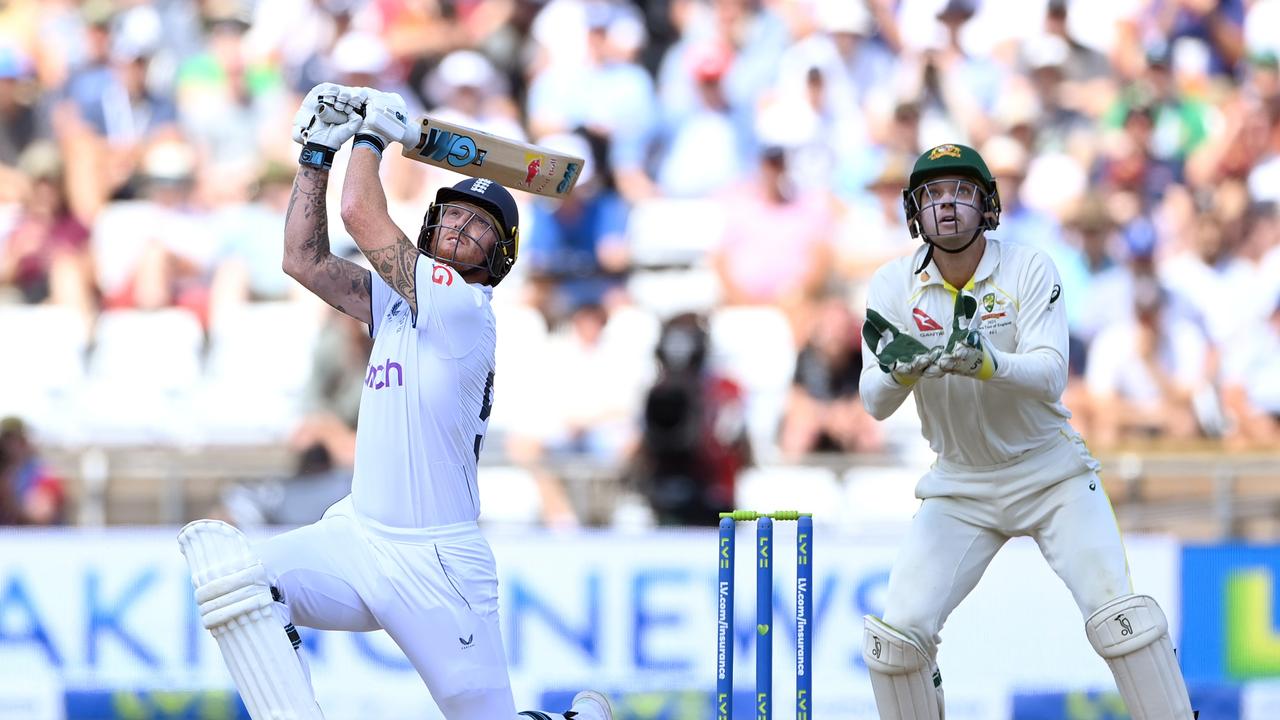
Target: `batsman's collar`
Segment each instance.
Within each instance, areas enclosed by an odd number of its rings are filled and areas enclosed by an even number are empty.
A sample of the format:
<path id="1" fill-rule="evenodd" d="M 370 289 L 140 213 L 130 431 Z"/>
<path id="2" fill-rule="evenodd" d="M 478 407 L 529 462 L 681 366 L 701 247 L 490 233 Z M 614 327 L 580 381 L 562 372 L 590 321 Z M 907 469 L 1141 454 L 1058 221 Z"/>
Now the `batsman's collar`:
<path id="1" fill-rule="evenodd" d="M 992 276 L 999 264 L 1001 253 L 1001 245 L 999 241 L 987 236 L 984 252 L 971 280 L 966 286 L 967 289 Z M 951 288 L 943 278 L 934 258 L 921 272 L 916 274 L 916 283 L 919 288 L 930 285 L 940 285 Z M 926 251 L 927 247 L 923 246 L 917 249 L 912 261 L 912 267 L 917 267 L 921 259 L 920 254 Z"/>

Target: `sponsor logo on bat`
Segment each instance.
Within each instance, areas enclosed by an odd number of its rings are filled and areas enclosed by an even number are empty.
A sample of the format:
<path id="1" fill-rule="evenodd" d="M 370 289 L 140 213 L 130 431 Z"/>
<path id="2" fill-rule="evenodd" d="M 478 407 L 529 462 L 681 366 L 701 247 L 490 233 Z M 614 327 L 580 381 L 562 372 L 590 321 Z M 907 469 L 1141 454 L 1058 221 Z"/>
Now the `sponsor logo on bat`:
<path id="1" fill-rule="evenodd" d="M 421 157 L 428 158 L 437 162 L 444 162 L 453 167 L 463 167 L 469 165 L 483 166 L 487 151 L 478 147 L 475 140 L 470 136 L 430 127 L 427 132 L 421 133 L 419 142 L 415 149 Z"/>
<path id="2" fill-rule="evenodd" d="M 568 162 L 566 166 L 563 177 L 556 188 L 557 193 L 564 194 L 574 182 L 580 170 L 579 164 L 574 162 Z"/>
<path id="3" fill-rule="evenodd" d="M 553 179 L 558 168 L 559 160 L 554 156 L 548 156 L 536 153 L 525 153 L 526 175 L 523 184 L 529 191 L 541 194 Z"/>
<path id="4" fill-rule="evenodd" d="M 539 155 L 532 155 L 526 154 L 526 174 L 523 183 L 528 188 L 537 177 L 542 165 L 543 157 Z"/>

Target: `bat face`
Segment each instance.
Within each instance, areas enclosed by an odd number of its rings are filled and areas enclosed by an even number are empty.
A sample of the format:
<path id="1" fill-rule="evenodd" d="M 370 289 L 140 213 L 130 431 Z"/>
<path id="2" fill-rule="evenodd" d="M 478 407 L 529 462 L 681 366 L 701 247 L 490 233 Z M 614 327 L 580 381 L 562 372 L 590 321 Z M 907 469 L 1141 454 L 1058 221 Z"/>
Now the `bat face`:
<path id="1" fill-rule="evenodd" d="M 583 159 L 538 146 L 505 138 L 424 116 L 417 131 L 416 143 L 404 142 L 403 155 L 411 159 L 458 172 L 469 176 L 490 179 L 509 188 L 545 196 L 563 198 L 571 192 L 582 170 Z"/>

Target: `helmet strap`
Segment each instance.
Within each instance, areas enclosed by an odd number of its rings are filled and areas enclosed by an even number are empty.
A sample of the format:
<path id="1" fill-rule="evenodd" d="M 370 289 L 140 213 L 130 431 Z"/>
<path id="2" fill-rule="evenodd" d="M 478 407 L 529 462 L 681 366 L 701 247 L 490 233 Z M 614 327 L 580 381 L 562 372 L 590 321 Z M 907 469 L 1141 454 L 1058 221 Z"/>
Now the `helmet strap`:
<path id="1" fill-rule="evenodd" d="M 985 225 L 980 224 L 975 230 L 969 241 L 959 248 L 949 248 L 936 245 L 927 235 L 921 234 L 928 248 L 920 266 L 915 270 L 913 274 L 918 274 L 927 266 L 932 259 L 935 249 L 950 254 L 957 254 L 966 250 L 974 243 L 985 228 Z"/>

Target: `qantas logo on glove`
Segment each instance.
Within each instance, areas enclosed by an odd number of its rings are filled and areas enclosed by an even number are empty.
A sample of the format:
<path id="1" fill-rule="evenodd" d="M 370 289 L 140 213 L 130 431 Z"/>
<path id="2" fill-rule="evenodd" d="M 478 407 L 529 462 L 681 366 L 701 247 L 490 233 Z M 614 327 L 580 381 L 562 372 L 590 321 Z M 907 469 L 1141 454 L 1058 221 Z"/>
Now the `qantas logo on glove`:
<path id="1" fill-rule="evenodd" d="M 922 333 L 935 332 L 941 332 L 945 329 L 939 323 L 928 315 L 925 311 L 920 308 L 916 308 L 911 312 L 918 329 Z"/>

